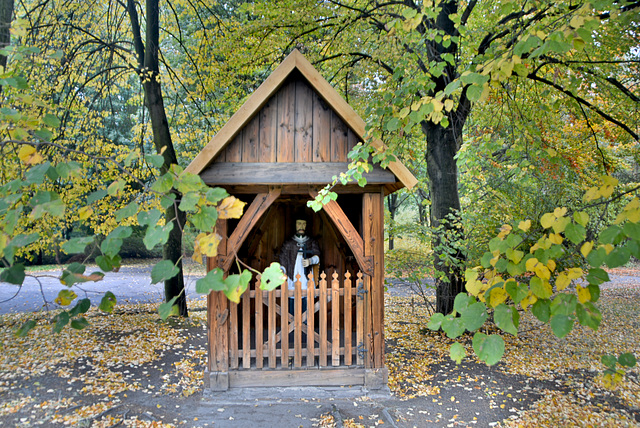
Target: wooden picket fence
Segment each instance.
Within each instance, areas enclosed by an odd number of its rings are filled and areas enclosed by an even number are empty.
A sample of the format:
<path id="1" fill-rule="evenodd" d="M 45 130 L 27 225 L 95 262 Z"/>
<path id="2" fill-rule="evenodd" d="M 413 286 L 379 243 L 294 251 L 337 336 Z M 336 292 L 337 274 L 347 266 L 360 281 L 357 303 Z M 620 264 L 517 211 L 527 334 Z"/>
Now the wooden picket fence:
<path id="1" fill-rule="evenodd" d="M 370 282 L 360 271 L 353 282 L 350 273 L 346 272 L 341 285 L 336 272 L 328 283 L 327 276 L 323 271 L 316 286 L 310 275 L 307 290 L 303 290 L 298 279 L 295 284 L 295 290 L 289 290 L 285 285 L 271 292 L 260 290 L 258 277 L 256 284 L 244 293 L 239 304 L 229 303 L 229 370 L 252 369 L 256 370 L 367 366 L 367 326 L 371 326 Z M 289 313 L 289 297 L 293 297 L 294 314 Z M 307 311 L 302 310 L 304 296 L 307 302 Z"/>

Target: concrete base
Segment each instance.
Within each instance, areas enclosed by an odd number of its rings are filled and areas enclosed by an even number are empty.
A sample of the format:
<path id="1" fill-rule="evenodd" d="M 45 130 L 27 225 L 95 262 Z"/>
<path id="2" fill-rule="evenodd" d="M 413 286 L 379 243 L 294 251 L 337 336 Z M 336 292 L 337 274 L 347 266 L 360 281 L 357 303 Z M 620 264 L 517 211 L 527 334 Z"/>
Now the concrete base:
<path id="1" fill-rule="evenodd" d="M 366 369 L 365 374 L 364 385 L 366 389 L 372 391 L 376 391 L 388 389 L 388 378 L 389 372 L 387 367 L 371 369 Z"/>
<path id="2" fill-rule="evenodd" d="M 229 389 L 229 372 L 211 372 L 207 369 L 205 369 L 203 381 L 204 381 L 204 388 L 213 392 L 226 391 Z"/>

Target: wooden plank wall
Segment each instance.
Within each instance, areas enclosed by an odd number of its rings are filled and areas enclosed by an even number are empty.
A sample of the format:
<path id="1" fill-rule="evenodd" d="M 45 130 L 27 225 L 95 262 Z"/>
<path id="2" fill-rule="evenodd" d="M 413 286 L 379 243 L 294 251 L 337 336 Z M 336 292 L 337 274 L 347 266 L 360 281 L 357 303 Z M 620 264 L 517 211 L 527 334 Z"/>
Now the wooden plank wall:
<path id="1" fill-rule="evenodd" d="M 347 154 L 358 142 L 358 137 L 346 124 L 305 81 L 302 77 L 291 76 L 263 107 L 234 138 L 217 157 L 215 162 L 243 162 L 248 163 L 267 162 L 348 162 Z"/>

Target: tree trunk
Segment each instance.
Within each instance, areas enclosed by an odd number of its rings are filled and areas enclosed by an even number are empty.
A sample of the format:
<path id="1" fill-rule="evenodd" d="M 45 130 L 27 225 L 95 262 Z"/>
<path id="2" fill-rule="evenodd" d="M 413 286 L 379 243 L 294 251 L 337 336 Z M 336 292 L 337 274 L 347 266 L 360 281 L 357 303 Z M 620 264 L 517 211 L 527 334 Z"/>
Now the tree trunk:
<path id="1" fill-rule="evenodd" d="M 145 97 L 145 103 L 149 112 L 152 127 L 154 143 L 157 153 L 162 154 L 164 162 L 160 173 L 166 173 L 172 164 L 177 164 L 177 158 L 173 144 L 166 114 L 160 82 L 158 81 L 159 71 L 159 0 L 146 0 L 146 42 L 143 46 L 136 6 L 134 0 L 128 0 L 127 7 L 131 22 L 134 39 L 134 45 L 138 58 Z M 177 296 L 177 302 L 180 316 L 188 316 L 184 283 L 182 257 L 182 232 L 186 219 L 186 214 L 178 209 L 175 204 L 165 210 L 165 219 L 166 223 L 174 222 L 174 226 L 163 249 L 163 258 L 172 262 L 179 268 L 179 274 L 165 281 L 164 287 L 166 302 Z M 176 201 L 182 196 L 175 189 Z"/>
<path id="2" fill-rule="evenodd" d="M 459 224 L 460 206 L 458 187 L 457 167 L 455 157 L 458 146 L 456 134 L 451 127 L 444 128 L 440 125 L 429 122 L 423 122 L 422 127 L 428 141 L 426 154 L 427 170 L 429 178 L 431 201 L 430 220 L 434 233 L 432 244 L 435 257 L 434 266 L 438 274 L 436 280 L 436 312 L 447 314 L 453 310 L 453 304 L 456 295 L 464 290 L 464 278 L 461 267 L 464 261 L 464 255 L 456 249 L 453 253 L 446 253 L 448 249 L 457 248 L 456 241 L 462 238 L 463 232 L 462 228 Z"/>
<path id="3" fill-rule="evenodd" d="M 14 7 L 14 0 L 0 0 L 0 50 L 10 44 L 10 31 Z M 0 72 L 6 72 L 7 56 L 0 54 Z M 0 85 L 0 95 L 2 92 L 2 85 Z"/>
<path id="4" fill-rule="evenodd" d="M 387 200 L 388 209 L 390 213 L 391 230 L 389 233 L 388 249 L 393 251 L 394 247 L 394 238 L 393 229 L 395 226 L 395 218 L 398 207 L 398 197 L 396 193 L 392 193 L 388 195 Z"/>

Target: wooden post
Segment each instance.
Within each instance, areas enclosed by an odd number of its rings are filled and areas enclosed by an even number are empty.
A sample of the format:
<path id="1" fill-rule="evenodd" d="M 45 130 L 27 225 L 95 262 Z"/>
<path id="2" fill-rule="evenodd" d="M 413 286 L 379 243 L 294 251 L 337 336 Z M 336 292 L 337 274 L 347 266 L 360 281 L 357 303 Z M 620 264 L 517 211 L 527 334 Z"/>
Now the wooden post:
<path id="1" fill-rule="evenodd" d="M 281 332 L 280 330 L 281 338 L 281 369 L 285 369 L 288 368 L 289 349 L 289 327 L 288 294 L 288 286 L 286 283 L 281 286 L 281 297 L 280 301 L 281 319 Z"/>
<path id="2" fill-rule="evenodd" d="M 332 322 L 332 366 L 339 366 L 340 364 L 340 308 L 339 285 L 338 273 L 334 271 L 332 275 Z"/>
<path id="3" fill-rule="evenodd" d="M 294 367 L 299 368 L 302 364 L 302 292 L 300 279 L 300 275 L 297 275 L 295 284 L 294 299 Z"/>
<path id="4" fill-rule="evenodd" d="M 351 305 L 352 300 L 351 295 L 352 291 L 351 282 L 351 275 L 349 271 L 345 272 L 344 289 L 344 363 L 347 367 L 352 364 L 352 309 Z"/>
<path id="5" fill-rule="evenodd" d="M 319 310 L 319 327 L 320 333 L 319 342 L 320 340 L 319 349 L 319 366 L 324 368 L 327 364 L 327 289 L 326 274 L 324 271 L 320 276 L 321 278 L 319 282 L 320 289 L 319 302 L 320 303 Z"/>
<path id="6" fill-rule="evenodd" d="M 230 356 L 229 361 L 229 368 L 236 369 L 239 367 L 238 356 L 239 358 L 238 349 L 238 305 L 233 302 L 229 302 L 229 346 L 230 350 L 229 352 Z"/>
<path id="7" fill-rule="evenodd" d="M 373 256 L 374 273 L 371 279 L 371 326 L 373 345 L 371 360 L 374 368 L 382 368 L 384 364 L 384 325 L 384 265 L 383 260 L 384 256 L 383 215 L 383 196 L 381 191 L 380 193 L 364 193 L 363 198 L 363 237 L 365 252 L 365 256 Z"/>
<path id="8" fill-rule="evenodd" d="M 356 365 L 364 365 L 364 327 L 365 323 L 364 312 L 365 301 L 364 290 L 365 292 L 364 285 L 363 276 L 362 272 L 358 272 L 357 276 L 356 287 L 357 292 L 356 297 Z"/>
<path id="9" fill-rule="evenodd" d="M 257 285 L 255 289 L 255 336 L 256 368 L 261 369 L 263 368 L 263 349 L 264 345 L 263 334 L 263 307 L 264 291 L 260 289 L 259 285 L 261 280 L 259 276 L 257 280 Z"/>
<path id="10" fill-rule="evenodd" d="M 208 309 L 208 325 L 209 359 L 208 376 L 205 380 L 208 387 L 214 391 L 222 391 L 229 389 L 228 366 L 228 317 L 229 313 L 228 306 L 228 300 L 222 291 L 211 291 L 207 297 Z M 218 220 L 216 224 L 216 231 L 222 238 L 218 247 L 218 258 L 207 258 L 207 271 L 212 270 L 220 265 L 226 255 L 227 231 L 227 220 Z"/>
<path id="11" fill-rule="evenodd" d="M 250 285 L 242 296 L 242 364 L 243 368 L 247 369 L 251 367 L 251 348 L 250 341 L 251 337 L 250 332 L 251 323 L 250 304 L 251 289 Z"/>
<path id="12" fill-rule="evenodd" d="M 315 278 L 311 279 L 311 273 L 307 286 L 307 358 L 306 356 L 307 363 L 307 367 L 313 367 L 315 364 L 315 328 L 314 324 L 315 320 L 315 286 L 314 282 Z"/>

